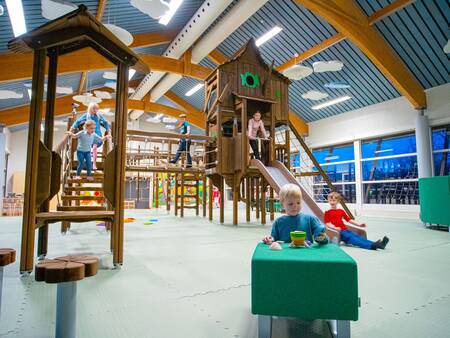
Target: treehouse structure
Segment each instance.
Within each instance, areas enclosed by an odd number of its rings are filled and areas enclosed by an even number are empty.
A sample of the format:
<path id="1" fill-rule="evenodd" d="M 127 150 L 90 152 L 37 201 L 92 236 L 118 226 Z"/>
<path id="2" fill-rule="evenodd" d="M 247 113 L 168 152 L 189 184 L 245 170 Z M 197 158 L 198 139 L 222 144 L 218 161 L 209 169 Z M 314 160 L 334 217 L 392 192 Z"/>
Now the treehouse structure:
<path id="1" fill-rule="evenodd" d="M 214 141 L 210 143 L 205 153 L 206 172 L 215 186 L 219 188 L 222 201 L 224 196 L 224 181 L 232 189 L 233 203 L 233 224 L 238 225 L 238 201 L 246 202 L 246 220 L 250 222 L 250 212 L 255 206 L 257 219 L 261 214 L 261 223 L 265 223 L 267 191 L 269 187 L 270 199 L 270 216 L 274 219 L 273 206 L 274 191 L 278 193 L 281 187 L 288 183 L 298 184 L 303 192 L 303 208 L 322 219 L 323 214 L 319 207 L 290 171 L 289 89 L 290 80 L 265 63 L 252 39 L 228 61 L 218 67 L 205 81 L 205 102 L 204 113 L 206 117 L 206 135 L 212 137 Z M 251 155 L 248 133 L 248 122 L 256 111 L 260 111 L 266 131 L 271 135 L 268 140 L 258 139 L 261 150 L 261 160 L 256 159 Z M 281 141 L 275 142 L 275 132 L 285 134 Z M 223 203 L 221 203 L 220 222 L 224 221 Z M 302 140 L 299 139 L 310 157 L 311 153 Z M 316 175 L 327 176 L 321 169 Z"/>

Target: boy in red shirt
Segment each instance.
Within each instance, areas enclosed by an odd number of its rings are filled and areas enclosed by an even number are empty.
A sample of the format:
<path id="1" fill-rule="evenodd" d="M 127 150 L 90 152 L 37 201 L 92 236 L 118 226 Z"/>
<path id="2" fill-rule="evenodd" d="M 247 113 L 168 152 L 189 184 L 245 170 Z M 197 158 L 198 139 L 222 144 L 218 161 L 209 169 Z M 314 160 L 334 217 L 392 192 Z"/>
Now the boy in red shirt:
<path id="1" fill-rule="evenodd" d="M 331 192 L 328 196 L 328 201 L 330 205 L 331 209 L 326 211 L 324 215 L 324 222 L 329 227 L 340 232 L 341 240 L 348 244 L 362 248 L 374 250 L 379 249 L 384 249 L 389 241 L 388 237 L 384 236 L 383 239 L 375 242 L 368 240 L 349 230 L 342 220 L 344 220 L 358 227 L 365 227 L 365 223 L 358 223 L 349 217 L 344 210 L 336 208 L 342 198 L 340 194 L 336 192 Z"/>

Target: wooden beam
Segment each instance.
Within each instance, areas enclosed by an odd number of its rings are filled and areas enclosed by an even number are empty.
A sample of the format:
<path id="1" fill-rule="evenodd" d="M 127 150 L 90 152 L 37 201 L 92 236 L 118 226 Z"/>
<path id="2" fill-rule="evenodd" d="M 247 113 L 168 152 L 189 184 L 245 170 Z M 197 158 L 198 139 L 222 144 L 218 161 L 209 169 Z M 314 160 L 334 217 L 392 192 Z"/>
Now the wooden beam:
<path id="1" fill-rule="evenodd" d="M 133 43 L 128 47 L 132 48 L 143 47 L 155 46 L 169 43 L 175 38 L 178 33 L 179 29 L 170 29 L 172 30 L 159 31 L 142 33 L 133 35 Z"/>
<path id="2" fill-rule="evenodd" d="M 345 39 L 345 35 L 338 33 L 316 45 L 294 57 L 282 64 L 275 68 L 277 71 L 282 72 L 287 69 L 313 56 L 341 41 Z"/>
<path id="3" fill-rule="evenodd" d="M 128 109 L 143 110 L 147 112 L 154 112 L 174 117 L 178 117 L 181 113 L 186 113 L 186 111 L 168 106 L 148 101 L 132 100 L 128 100 Z M 18 106 L 11 108 L 0 110 L 0 123 L 9 126 L 22 124 L 28 122 L 30 108 L 29 104 L 26 105 Z M 55 99 L 55 116 L 61 116 L 70 115 L 72 109 L 71 105 L 73 101 L 72 94 L 68 96 L 62 96 Z M 192 114 L 188 112 L 189 122 L 200 128 L 204 128 L 205 120 L 202 114 Z M 115 108 L 115 99 L 105 99 L 100 104 L 100 108 Z M 44 118 L 45 110 L 45 102 L 44 100 L 42 109 Z M 98 90 L 103 90 L 106 88 L 101 88 Z"/>
<path id="4" fill-rule="evenodd" d="M 98 70 L 116 68 L 113 64 L 93 50 L 92 48 L 85 48 L 69 54 L 61 55 L 58 67 L 58 74 L 73 73 L 94 70 Z M 154 71 L 171 72 L 203 80 L 210 74 L 212 69 L 195 64 L 186 65 L 183 60 L 178 60 L 166 57 L 148 54 L 138 54 L 141 59 Z M 5 53 L 0 55 L 0 64 L 7 65 L 0 73 L 0 82 L 15 81 L 31 78 L 33 54 L 21 54 Z M 189 73 L 185 73 L 185 69 L 189 69 Z"/>
<path id="5" fill-rule="evenodd" d="M 209 53 L 208 57 L 215 63 L 219 65 L 224 63 L 228 60 L 227 59 L 218 49 L 216 49 Z"/>
<path id="6" fill-rule="evenodd" d="M 158 71 L 180 74 L 180 75 L 187 76 L 198 79 L 203 80 L 213 71 L 209 68 L 188 62 L 183 59 L 179 60 L 167 57 L 160 56 L 156 55 L 146 54 L 139 54 L 139 57 L 148 65 L 151 70 Z"/>
<path id="7" fill-rule="evenodd" d="M 416 1 L 414 0 L 398 0 L 382 8 L 374 13 L 368 17 L 369 24 L 372 25 L 388 16 L 405 7 Z"/>
<path id="8" fill-rule="evenodd" d="M 352 0 L 341 0 L 332 2 L 325 0 L 295 0 L 296 3 L 305 7 L 315 14 L 323 18 L 336 28 L 342 34 L 360 48 L 360 49 L 413 105 L 417 109 L 426 108 L 426 98 L 424 90 L 418 81 L 411 73 L 400 58 L 388 44 L 378 30 L 370 25 L 368 18 Z M 351 16 L 352 20 L 347 19 Z"/>
<path id="9" fill-rule="evenodd" d="M 295 128 L 298 133 L 303 136 L 307 136 L 309 132 L 309 128 L 308 124 L 304 121 L 295 113 L 291 111 L 289 113 L 289 120 Z"/>
<path id="10" fill-rule="evenodd" d="M 96 19 L 100 21 L 102 21 L 102 19 L 106 5 L 106 1 L 108 0 L 99 0 L 99 2 L 97 8 Z M 79 84 L 78 89 L 78 94 L 81 94 L 83 90 L 87 76 L 87 72 L 85 70 L 81 75 Z"/>

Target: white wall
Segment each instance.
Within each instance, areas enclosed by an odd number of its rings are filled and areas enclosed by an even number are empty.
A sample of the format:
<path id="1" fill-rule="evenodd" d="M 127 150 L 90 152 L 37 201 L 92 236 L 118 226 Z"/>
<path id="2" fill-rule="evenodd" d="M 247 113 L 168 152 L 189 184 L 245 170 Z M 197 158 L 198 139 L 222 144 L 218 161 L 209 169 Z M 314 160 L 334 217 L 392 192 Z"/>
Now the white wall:
<path id="1" fill-rule="evenodd" d="M 358 140 L 415 130 L 415 119 L 419 112 L 412 107 L 405 97 L 395 99 L 356 110 L 343 113 L 339 115 L 309 123 L 309 134 L 305 141 L 311 148 L 315 148 L 330 145 L 353 142 Z M 450 83 L 441 86 L 432 88 L 426 91 L 427 101 L 428 106 L 424 113 L 429 117 L 430 125 L 432 126 L 450 123 Z M 407 205 L 374 205 L 364 204 L 362 205 L 351 205 L 350 208 L 358 214 L 366 216 L 383 216 L 419 219 L 419 207 Z M 327 208 L 326 203 L 320 207 Z"/>
<path id="2" fill-rule="evenodd" d="M 319 147 L 334 144 L 343 143 L 359 139 L 375 137 L 385 135 L 414 130 L 415 126 L 415 118 L 418 113 L 404 96 L 395 99 L 356 110 L 340 114 L 335 116 L 309 123 L 309 134 L 306 141 L 310 147 Z M 426 91 L 428 108 L 425 110 L 425 114 L 429 117 L 431 126 L 450 122 L 450 83 L 442 86 L 432 88 Z"/>
<path id="3" fill-rule="evenodd" d="M 18 131 L 9 133 L 9 140 L 7 143 L 7 148 L 10 154 L 9 159 L 8 166 L 7 187 L 7 191 L 10 191 L 11 187 L 11 179 L 12 175 L 16 172 L 25 172 L 26 166 L 27 141 L 28 135 L 28 128 Z M 59 129 L 54 132 L 54 145 L 56 146 L 63 139 L 65 131 L 60 126 Z"/>

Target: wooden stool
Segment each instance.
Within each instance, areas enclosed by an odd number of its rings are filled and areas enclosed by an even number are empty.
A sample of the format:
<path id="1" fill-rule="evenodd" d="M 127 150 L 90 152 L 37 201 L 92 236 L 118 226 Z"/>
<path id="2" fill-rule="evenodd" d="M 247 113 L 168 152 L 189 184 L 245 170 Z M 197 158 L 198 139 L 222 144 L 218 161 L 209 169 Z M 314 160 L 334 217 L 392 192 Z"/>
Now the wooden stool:
<path id="1" fill-rule="evenodd" d="M 0 248 L 0 318 L 1 316 L 1 311 L 2 297 L 3 271 L 3 267 L 15 262 L 16 255 L 16 251 L 14 249 L 8 248 Z"/>
<path id="2" fill-rule="evenodd" d="M 96 275 L 98 268 L 98 261 L 97 257 L 91 256 L 66 256 L 53 259 L 40 261 L 36 266 L 35 271 L 35 281 L 44 281 L 47 283 L 57 283 L 56 318 L 55 338 L 76 338 L 76 282 L 85 278 Z"/>

